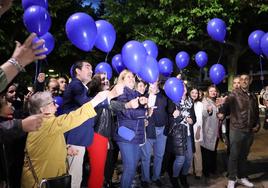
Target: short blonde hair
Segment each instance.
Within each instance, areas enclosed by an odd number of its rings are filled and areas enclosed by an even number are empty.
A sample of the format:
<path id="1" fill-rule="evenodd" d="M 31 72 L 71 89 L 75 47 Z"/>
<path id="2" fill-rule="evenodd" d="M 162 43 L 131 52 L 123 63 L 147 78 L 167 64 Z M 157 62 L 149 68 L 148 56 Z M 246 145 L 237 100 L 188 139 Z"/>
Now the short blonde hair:
<path id="1" fill-rule="evenodd" d="M 28 109 L 30 114 L 37 114 L 41 112 L 40 109 L 41 107 L 46 106 L 44 105 L 48 103 L 48 100 L 49 102 L 52 98 L 52 94 L 49 92 L 47 91 L 43 91 L 45 92 L 38 92 L 31 96 L 28 102 Z"/>
<path id="2" fill-rule="evenodd" d="M 125 77 L 128 73 L 132 73 L 132 72 L 126 69 L 122 71 L 119 76 L 117 82 L 117 84 L 122 84 L 125 78 Z"/>

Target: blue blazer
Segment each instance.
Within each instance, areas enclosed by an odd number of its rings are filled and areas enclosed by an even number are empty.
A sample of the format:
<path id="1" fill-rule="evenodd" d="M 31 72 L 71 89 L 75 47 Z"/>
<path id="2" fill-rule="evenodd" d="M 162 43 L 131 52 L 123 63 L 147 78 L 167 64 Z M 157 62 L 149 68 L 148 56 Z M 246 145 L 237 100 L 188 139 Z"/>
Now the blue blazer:
<path id="1" fill-rule="evenodd" d="M 75 78 L 73 78 L 73 79 L 66 89 L 63 96 L 63 104 L 62 109 L 63 113 L 69 113 L 69 112 L 77 109 L 87 102 L 91 100 L 91 99 L 88 95 L 88 91 L 87 89 L 79 79 Z M 93 130 L 94 123 L 94 119 L 96 118 L 90 118 L 81 125 L 65 133 L 66 143 L 69 144 L 88 147 L 92 142 L 93 140 L 94 128 Z"/>

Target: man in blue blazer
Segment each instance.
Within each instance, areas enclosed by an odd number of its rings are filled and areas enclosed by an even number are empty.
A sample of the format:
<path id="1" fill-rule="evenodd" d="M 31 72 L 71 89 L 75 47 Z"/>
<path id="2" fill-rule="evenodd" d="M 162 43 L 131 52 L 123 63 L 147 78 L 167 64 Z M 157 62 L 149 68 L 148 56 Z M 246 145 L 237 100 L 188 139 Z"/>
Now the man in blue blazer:
<path id="1" fill-rule="evenodd" d="M 92 67 L 90 63 L 86 61 L 77 61 L 72 68 L 72 75 L 73 79 L 67 87 L 64 93 L 63 98 L 63 113 L 68 113 L 82 106 L 82 105 L 90 100 L 90 98 L 88 95 L 88 89 L 86 85 L 90 82 L 93 74 Z M 93 137 L 94 130 L 93 128 L 94 122 L 94 118 L 89 119 L 80 126 L 70 131 L 65 134 L 66 140 L 67 145 L 78 151 L 78 155 L 74 157 L 68 157 L 70 168 L 69 172 L 72 176 L 72 188 L 79 188 L 82 180 L 82 172 L 83 160 L 85 151 L 85 147 L 91 144 Z"/>

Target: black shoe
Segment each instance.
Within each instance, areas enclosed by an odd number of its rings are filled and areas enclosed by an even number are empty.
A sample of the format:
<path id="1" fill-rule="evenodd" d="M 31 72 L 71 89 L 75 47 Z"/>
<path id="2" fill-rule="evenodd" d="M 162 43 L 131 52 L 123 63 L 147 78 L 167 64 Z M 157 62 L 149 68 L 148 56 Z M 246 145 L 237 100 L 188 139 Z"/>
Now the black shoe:
<path id="1" fill-rule="evenodd" d="M 180 181 L 183 187 L 185 188 L 189 188 L 189 185 L 187 181 L 187 176 L 185 175 L 180 175 Z"/>
<path id="2" fill-rule="evenodd" d="M 177 177 L 170 177 L 170 181 L 173 187 L 174 188 L 180 188 L 180 185 Z"/>
<path id="3" fill-rule="evenodd" d="M 145 188 L 149 188 L 149 182 L 141 181 L 141 187 Z"/>
<path id="4" fill-rule="evenodd" d="M 120 182 L 112 182 L 111 184 L 111 188 L 115 188 L 120 187 Z"/>
<path id="5" fill-rule="evenodd" d="M 110 181 L 105 181 L 103 187 L 106 188 L 112 188 L 112 182 Z"/>
<path id="6" fill-rule="evenodd" d="M 158 187 L 162 187 L 163 185 L 163 184 L 160 179 L 158 179 L 152 182 Z"/>

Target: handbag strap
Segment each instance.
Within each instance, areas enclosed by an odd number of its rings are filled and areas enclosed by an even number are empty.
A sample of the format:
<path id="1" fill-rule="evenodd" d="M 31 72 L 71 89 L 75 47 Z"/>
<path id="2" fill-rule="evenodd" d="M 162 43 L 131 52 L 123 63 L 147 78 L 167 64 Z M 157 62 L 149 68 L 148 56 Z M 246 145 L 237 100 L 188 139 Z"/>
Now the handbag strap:
<path id="1" fill-rule="evenodd" d="M 39 182 L 38 177 L 35 171 L 31 160 L 27 149 L 26 147 L 25 151 L 25 155 L 29 165 L 31 171 L 35 181 L 35 182 L 34 186 L 36 183 L 39 188 L 38 184 Z"/>
<path id="2" fill-rule="evenodd" d="M 46 183 L 46 180 L 42 180 L 40 184 L 39 186 L 38 182 L 39 183 L 38 177 L 35 171 L 31 160 L 27 149 L 25 149 L 25 155 L 29 165 L 31 171 L 35 181 L 35 184 L 33 185 L 37 184 L 37 187 L 41 187 L 40 185 L 42 185 L 45 181 Z M 69 171 L 71 164 L 69 165 L 67 158 L 66 159 L 66 171 L 68 175 L 69 173 Z M 74 158 L 73 156 L 72 160 L 72 162 Z"/>

